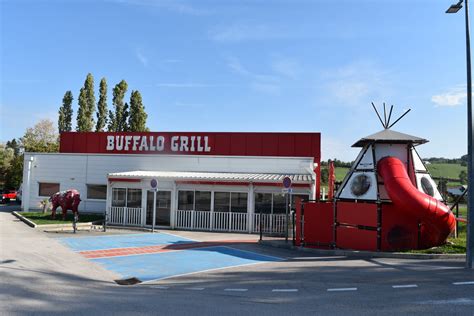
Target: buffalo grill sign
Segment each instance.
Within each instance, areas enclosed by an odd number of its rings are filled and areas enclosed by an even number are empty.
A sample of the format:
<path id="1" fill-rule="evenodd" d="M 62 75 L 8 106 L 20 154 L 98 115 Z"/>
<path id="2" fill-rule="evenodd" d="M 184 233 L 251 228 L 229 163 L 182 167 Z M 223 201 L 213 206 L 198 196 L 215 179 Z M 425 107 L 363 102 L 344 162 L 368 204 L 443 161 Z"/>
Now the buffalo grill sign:
<path id="1" fill-rule="evenodd" d="M 184 135 L 167 137 L 158 135 L 107 135 L 106 151 L 117 152 L 127 152 L 131 151 L 148 152 L 187 152 L 206 153 L 211 152 L 211 149 L 208 136 L 182 136 Z"/>

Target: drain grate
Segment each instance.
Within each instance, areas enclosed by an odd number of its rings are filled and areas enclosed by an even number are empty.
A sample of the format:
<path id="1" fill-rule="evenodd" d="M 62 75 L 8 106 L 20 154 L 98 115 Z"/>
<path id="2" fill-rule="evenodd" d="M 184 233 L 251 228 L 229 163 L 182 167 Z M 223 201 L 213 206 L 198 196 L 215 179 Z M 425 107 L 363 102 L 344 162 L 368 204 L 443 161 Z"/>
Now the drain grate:
<path id="1" fill-rule="evenodd" d="M 142 281 L 135 277 L 132 277 L 132 278 L 117 280 L 115 280 L 116 283 L 120 285 L 133 285 L 137 284 L 142 283 Z"/>

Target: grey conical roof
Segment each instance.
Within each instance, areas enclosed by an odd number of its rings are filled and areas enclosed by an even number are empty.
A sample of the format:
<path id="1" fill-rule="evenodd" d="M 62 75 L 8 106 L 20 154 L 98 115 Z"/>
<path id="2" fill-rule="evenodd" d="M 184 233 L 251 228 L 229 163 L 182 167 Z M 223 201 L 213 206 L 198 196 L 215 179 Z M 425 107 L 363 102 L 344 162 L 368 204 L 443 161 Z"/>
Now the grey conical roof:
<path id="1" fill-rule="evenodd" d="M 428 140 L 414 136 L 402 133 L 388 129 L 384 129 L 384 130 L 368 136 L 364 137 L 351 146 L 354 147 L 362 147 L 366 144 L 375 142 L 380 143 L 405 143 L 420 144 L 427 143 Z"/>

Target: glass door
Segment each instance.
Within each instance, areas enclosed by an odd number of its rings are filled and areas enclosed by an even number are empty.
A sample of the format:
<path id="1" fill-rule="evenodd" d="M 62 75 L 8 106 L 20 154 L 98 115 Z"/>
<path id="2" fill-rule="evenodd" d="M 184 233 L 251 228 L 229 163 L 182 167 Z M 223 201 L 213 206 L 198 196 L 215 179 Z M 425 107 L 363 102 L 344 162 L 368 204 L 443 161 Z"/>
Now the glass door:
<path id="1" fill-rule="evenodd" d="M 155 226 L 170 226 L 171 197 L 171 191 L 158 191 L 156 194 L 156 209 Z M 154 191 L 147 191 L 147 196 L 146 219 L 146 225 L 151 226 L 153 219 L 153 209 Z"/>

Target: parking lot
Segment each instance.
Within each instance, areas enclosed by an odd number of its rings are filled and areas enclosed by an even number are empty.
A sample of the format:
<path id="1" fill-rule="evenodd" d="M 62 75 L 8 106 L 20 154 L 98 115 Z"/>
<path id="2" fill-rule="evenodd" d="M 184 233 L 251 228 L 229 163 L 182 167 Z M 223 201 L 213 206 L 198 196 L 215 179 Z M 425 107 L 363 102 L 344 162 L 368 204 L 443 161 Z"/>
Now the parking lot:
<path id="1" fill-rule="evenodd" d="M 231 247 L 235 245 L 256 242 L 252 240 L 239 240 L 205 241 L 201 242 L 166 232 L 159 233 L 129 234 L 105 236 L 81 237 L 68 237 L 59 239 L 62 243 L 81 255 L 109 270 L 121 275 L 123 279 L 136 278 L 143 282 L 152 281 L 199 272 L 283 260 L 280 258 Z"/>

